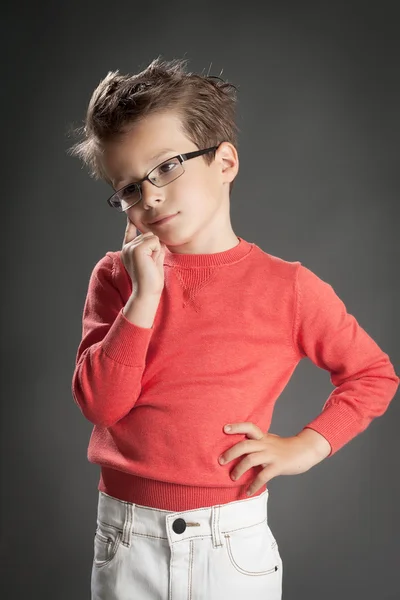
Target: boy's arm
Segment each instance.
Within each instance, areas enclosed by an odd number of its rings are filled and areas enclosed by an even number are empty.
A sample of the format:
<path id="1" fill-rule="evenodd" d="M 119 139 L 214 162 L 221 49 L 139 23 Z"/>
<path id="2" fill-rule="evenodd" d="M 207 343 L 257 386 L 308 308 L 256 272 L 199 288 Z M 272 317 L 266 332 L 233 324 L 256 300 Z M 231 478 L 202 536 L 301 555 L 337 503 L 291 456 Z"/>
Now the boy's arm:
<path id="1" fill-rule="evenodd" d="M 331 456 L 358 434 L 365 430 L 373 419 L 383 414 L 397 391 L 400 381 L 389 358 L 347 310 L 343 302 L 334 291 L 333 287 L 301 264 L 297 269 L 296 288 L 296 305 L 293 326 L 293 342 L 296 351 L 301 358 L 307 357 L 319 367 L 329 371 L 332 384 L 336 386 L 326 401 L 320 414 L 303 428 L 298 436 L 307 438 L 319 457 Z M 330 450 L 321 438 L 321 435 L 329 445 Z"/>
<path id="2" fill-rule="evenodd" d="M 145 306 L 144 299 L 140 299 L 136 305 L 132 295 L 124 306 L 123 298 L 128 296 L 131 290 L 124 290 L 124 294 L 119 290 L 114 279 L 114 263 L 112 255 L 108 253 L 94 266 L 90 279 L 82 318 L 82 338 L 77 352 L 75 368 L 72 381 L 72 394 L 83 415 L 93 424 L 106 427 L 110 427 L 130 412 L 141 392 L 141 384 L 147 351 L 153 331 L 151 312 L 155 315 L 158 304 L 154 301 Z"/>

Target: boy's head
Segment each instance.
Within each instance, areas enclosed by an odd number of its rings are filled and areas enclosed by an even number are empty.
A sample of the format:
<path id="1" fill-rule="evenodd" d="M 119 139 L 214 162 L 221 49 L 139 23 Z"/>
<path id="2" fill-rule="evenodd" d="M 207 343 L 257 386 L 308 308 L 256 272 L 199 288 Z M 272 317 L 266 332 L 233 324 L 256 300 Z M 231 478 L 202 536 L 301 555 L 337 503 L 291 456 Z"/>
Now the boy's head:
<path id="1" fill-rule="evenodd" d="M 237 150 L 237 128 L 235 120 L 236 88 L 218 77 L 199 75 L 185 72 L 186 60 L 161 61 L 158 57 L 143 71 L 134 75 L 120 75 L 118 71 L 108 73 L 95 90 L 89 104 L 84 127 L 77 130 L 84 137 L 70 149 L 70 153 L 80 157 L 89 168 L 91 177 L 105 180 L 110 185 L 111 204 L 124 211 L 141 232 L 153 231 L 167 246 L 181 247 L 179 251 L 197 251 L 208 242 L 225 240 L 226 245 L 235 238 L 229 221 L 229 197 L 239 165 Z M 173 157 L 214 148 L 202 155 L 182 161 L 182 157 L 158 166 Z M 158 216 L 177 214 L 169 223 L 157 226 L 150 223 Z M 134 186 L 157 167 L 149 176 L 157 185 L 148 180 Z"/>

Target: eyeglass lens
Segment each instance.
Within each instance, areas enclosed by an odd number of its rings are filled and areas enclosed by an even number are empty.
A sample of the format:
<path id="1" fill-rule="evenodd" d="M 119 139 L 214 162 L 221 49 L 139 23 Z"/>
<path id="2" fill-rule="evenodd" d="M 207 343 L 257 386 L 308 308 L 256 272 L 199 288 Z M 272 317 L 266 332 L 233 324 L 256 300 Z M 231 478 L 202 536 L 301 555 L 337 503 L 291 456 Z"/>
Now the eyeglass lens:
<path id="1" fill-rule="evenodd" d="M 157 187 L 161 187 L 171 182 L 182 174 L 183 171 L 183 167 L 178 159 L 174 158 L 164 162 L 149 174 L 149 178 Z M 113 207 L 120 211 L 124 211 L 140 201 L 141 197 L 140 186 L 134 183 L 124 187 L 124 188 L 114 194 L 110 199 L 110 201 Z"/>

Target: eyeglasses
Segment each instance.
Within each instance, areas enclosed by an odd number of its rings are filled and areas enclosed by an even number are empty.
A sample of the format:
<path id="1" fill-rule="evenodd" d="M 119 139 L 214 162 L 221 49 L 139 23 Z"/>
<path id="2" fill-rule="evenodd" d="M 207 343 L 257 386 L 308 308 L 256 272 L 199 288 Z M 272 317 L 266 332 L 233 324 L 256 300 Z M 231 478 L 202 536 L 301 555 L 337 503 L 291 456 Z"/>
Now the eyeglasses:
<path id="1" fill-rule="evenodd" d="M 147 176 L 140 181 L 131 183 L 117 191 L 106 200 L 110 206 L 120 212 L 124 212 L 139 202 L 142 197 L 142 190 L 141 185 L 143 181 L 148 181 L 157 187 L 162 187 L 167 185 L 181 176 L 185 171 L 182 163 L 187 160 L 197 157 L 216 150 L 220 145 L 205 149 L 178 155 L 163 162 L 150 171 Z"/>

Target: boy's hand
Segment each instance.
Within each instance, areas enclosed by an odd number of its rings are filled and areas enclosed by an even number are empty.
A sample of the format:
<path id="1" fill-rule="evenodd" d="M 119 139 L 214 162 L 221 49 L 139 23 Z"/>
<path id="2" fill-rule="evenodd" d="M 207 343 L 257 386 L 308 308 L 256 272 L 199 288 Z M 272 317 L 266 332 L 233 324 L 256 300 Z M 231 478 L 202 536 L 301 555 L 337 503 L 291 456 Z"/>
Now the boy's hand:
<path id="1" fill-rule="evenodd" d="M 303 473 L 322 460 L 315 452 L 310 444 L 300 437 L 296 436 L 284 438 L 271 433 L 264 434 L 258 426 L 250 422 L 230 424 L 231 429 L 228 433 L 224 427 L 224 432 L 231 434 L 245 434 L 249 438 L 239 442 L 221 455 L 226 461 L 222 463 L 219 458 L 219 464 L 224 464 L 240 456 L 247 455 L 244 459 L 235 466 L 231 474 L 232 479 L 236 481 L 250 468 L 260 465 L 264 468 L 258 474 L 247 491 L 247 495 L 253 494 L 274 477 L 281 475 L 293 475 Z"/>
<path id="2" fill-rule="evenodd" d="M 160 296 L 164 286 L 164 268 L 165 246 L 156 235 L 151 232 L 141 234 L 127 215 L 127 223 L 122 246 L 121 259 L 132 280 L 132 284 L 137 286 L 136 294 L 143 296 Z"/>

